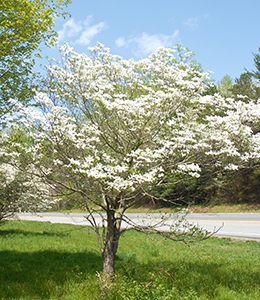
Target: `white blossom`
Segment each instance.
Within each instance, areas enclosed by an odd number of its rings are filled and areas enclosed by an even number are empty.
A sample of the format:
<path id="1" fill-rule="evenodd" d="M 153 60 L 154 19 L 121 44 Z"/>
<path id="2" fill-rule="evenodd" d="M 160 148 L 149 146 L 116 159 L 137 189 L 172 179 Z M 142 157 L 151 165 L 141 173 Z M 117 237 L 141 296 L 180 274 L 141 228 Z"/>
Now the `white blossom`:
<path id="1" fill-rule="evenodd" d="M 186 61 L 177 58 L 175 49 L 161 49 L 141 61 L 127 60 L 113 54 L 101 44 L 89 49 L 91 55 L 75 53 L 67 44 L 61 47 L 63 63 L 48 67 L 49 72 L 55 80 L 56 86 L 52 88 L 53 100 L 43 93 L 36 94 L 35 100 L 40 107 L 34 108 L 24 107 L 19 101 L 11 100 L 15 107 L 14 114 L 8 117 L 7 122 L 18 120 L 31 142 L 27 144 L 22 141 L 11 141 L 9 150 L 4 148 L 0 149 L 0 154 L 18 161 L 26 152 L 28 161 L 38 169 L 37 175 L 47 178 L 51 183 L 62 173 L 61 178 L 68 181 L 73 190 L 83 188 L 97 197 L 105 192 L 111 197 L 118 193 L 139 191 L 161 182 L 167 173 L 184 174 L 198 178 L 205 165 L 205 161 L 212 161 L 215 167 L 231 170 L 236 170 L 253 160 L 257 162 L 260 157 L 260 136 L 256 131 L 260 123 L 260 102 L 237 100 L 223 97 L 219 94 L 205 96 L 207 78 L 208 74 L 199 71 Z M 10 127 L 18 129 L 19 125 L 10 122 Z M 8 135 L 3 138 L 8 141 Z"/>

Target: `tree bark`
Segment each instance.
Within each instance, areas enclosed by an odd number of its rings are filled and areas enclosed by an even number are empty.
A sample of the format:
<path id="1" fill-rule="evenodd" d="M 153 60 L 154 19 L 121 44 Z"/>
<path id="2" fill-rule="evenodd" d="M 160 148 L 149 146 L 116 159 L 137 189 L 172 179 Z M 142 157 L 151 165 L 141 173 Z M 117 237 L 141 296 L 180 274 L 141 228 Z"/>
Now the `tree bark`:
<path id="1" fill-rule="evenodd" d="M 103 251 L 103 275 L 104 279 L 108 279 L 112 278 L 115 272 L 115 257 L 117 252 L 120 235 L 120 223 L 118 223 L 115 217 L 114 211 L 107 211 L 107 231 L 104 248 Z"/>

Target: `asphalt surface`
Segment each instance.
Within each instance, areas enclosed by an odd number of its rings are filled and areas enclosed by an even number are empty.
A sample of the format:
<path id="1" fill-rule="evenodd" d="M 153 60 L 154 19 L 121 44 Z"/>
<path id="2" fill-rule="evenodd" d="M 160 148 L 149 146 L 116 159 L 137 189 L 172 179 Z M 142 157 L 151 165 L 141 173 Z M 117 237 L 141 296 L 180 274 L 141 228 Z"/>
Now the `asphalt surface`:
<path id="1" fill-rule="evenodd" d="M 219 230 L 215 235 L 219 237 L 231 237 L 252 240 L 260 240 L 260 213 L 225 213 L 211 214 L 205 213 L 199 214 L 197 213 L 187 214 L 186 218 L 189 222 L 193 223 L 211 232 Z M 39 213 L 35 214 L 27 213 L 17 214 L 17 217 L 22 220 L 41 221 L 56 223 L 64 223 L 78 225 L 90 225 L 86 218 L 86 214 L 80 213 L 72 213 L 68 214 L 64 213 Z M 128 214 L 126 216 L 138 224 L 148 224 L 146 223 L 156 222 L 161 219 L 161 214 Z M 97 224 L 101 224 L 101 219 L 99 215 L 95 215 Z M 167 230 L 168 227 L 162 227 L 162 230 Z M 124 228 L 129 225 L 123 224 Z M 175 218 L 173 214 L 172 219 Z"/>

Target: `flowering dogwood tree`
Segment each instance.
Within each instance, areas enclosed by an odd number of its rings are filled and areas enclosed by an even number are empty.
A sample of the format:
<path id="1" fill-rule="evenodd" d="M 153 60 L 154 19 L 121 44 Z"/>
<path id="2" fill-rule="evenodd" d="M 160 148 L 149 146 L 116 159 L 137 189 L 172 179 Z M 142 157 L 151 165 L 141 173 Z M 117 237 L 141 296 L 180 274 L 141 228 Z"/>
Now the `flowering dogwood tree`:
<path id="1" fill-rule="evenodd" d="M 5 218 L 14 217 L 15 213 L 29 211 L 33 212 L 42 211 L 50 208 L 57 200 L 54 195 L 51 186 L 41 180 L 41 177 L 37 175 L 37 170 L 33 164 L 28 164 L 28 159 L 23 159 L 28 154 L 20 152 L 19 154 L 12 151 L 10 147 L 8 151 L 3 152 L 4 149 L 10 145 L 14 146 L 16 141 L 22 142 L 24 146 L 30 142 L 30 139 L 25 136 L 21 130 L 16 130 L 14 127 L 13 130 L 3 131 L 1 133 L 0 158 L 0 221 Z M 19 156 L 19 164 L 17 161 Z"/>
<path id="2" fill-rule="evenodd" d="M 184 175 L 199 177 L 202 169 L 214 166 L 223 170 L 233 170 L 246 167 L 259 160 L 260 135 L 254 128 L 258 127 L 260 112 L 260 103 L 237 101 L 230 98 L 225 99 L 218 94 L 213 96 L 205 95 L 208 75 L 200 71 L 196 64 L 191 61 L 189 52 L 184 52 L 178 57 L 176 50 L 162 48 L 147 58 L 139 61 L 125 60 L 118 56 L 111 55 L 108 49 L 99 44 L 90 49 L 90 55 L 76 53 L 67 45 L 61 48 L 63 62 L 49 68 L 50 83 L 47 94 L 39 93 L 35 99 L 39 106 L 36 110 L 25 108 L 18 102 L 16 111 L 13 117 L 20 120 L 12 126 L 20 126 L 26 133 L 30 142 L 14 141 L 3 151 L 19 164 L 21 159 L 35 171 L 34 175 L 55 188 L 57 193 L 64 195 L 74 193 L 83 198 L 89 214 L 88 219 L 96 230 L 104 262 L 103 270 L 104 276 L 111 276 L 114 272 L 114 262 L 120 236 L 125 229 L 122 229 L 122 221 L 138 230 L 158 233 L 157 226 L 163 224 L 163 219 L 157 224 L 135 224 L 125 216 L 126 210 L 146 197 L 152 196 L 151 190 L 167 181 L 169 176 L 177 179 Z M 196 236 L 205 234 L 193 226 L 178 227 L 173 225 L 170 231 L 162 233 L 173 239 L 181 239 L 189 234 Z M 93 212 L 98 212 L 104 220 L 98 225 Z M 98 230 L 103 225 L 103 231 Z"/>
<path id="3" fill-rule="evenodd" d="M 25 170 L 20 171 L 10 163 L 2 163 L 0 166 L 0 221 L 7 218 L 14 217 L 16 212 L 22 212 L 27 211 L 36 212 L 45 210 L 51 208 L 51 205 L 55 203 L 55 198 L 51 195 L 51 191 L 50 187 L 39 178 L 28 172 L 24 172 Z M 17 162 L 15 165 L 17 166 Z"/>

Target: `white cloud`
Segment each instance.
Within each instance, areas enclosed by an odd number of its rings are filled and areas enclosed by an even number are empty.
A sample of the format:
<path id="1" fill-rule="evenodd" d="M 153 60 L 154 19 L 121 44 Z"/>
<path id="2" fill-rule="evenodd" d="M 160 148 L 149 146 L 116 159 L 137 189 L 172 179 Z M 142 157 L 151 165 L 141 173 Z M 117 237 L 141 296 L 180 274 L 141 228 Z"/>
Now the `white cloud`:
<path id="1" fill-rule="evenodd" d="M 187 19 L 182 23 L 186 26 L 189 27 L 193 30 L 198 27 L 198 24 L 199 18 L 197 17 L 193 18 L 189 18 Z"/>
<path id="2" fill-rule="evenodd" d="M 146 33 L 142 33 L 142 36 L 132 37 L 127 41 L 130 43 L 135 43 L 136 47 L 134 48 L 133 52 L 136 56 L 140 58 L 148 55 L 155 51 L 160 47 L 170 47 L 174 46 L 179 35 L 179 31 L 177 29 L 172 35 L 158 34 L 150 35 Z"/>
<path id="3" fill-rule="evenodd" d="M 81 34 L 79 38 L 75 41 L 76 44 L 87 45 L 90 43 L 94 36 L 98 34 L 100 32 L 105 28 L 106 28 L 106 24 L 103 22 L 101 22 L 97 24 L 92 26 L 87 26 Z"/>
<path id="4" fill-rule="evenodd" d="M 127 45 L 127 43 L 124 37 L 119 37 L 115 42 L 118 47 L 122 47 Z"/>
<path id="5" fill-rule="evenodd" d="M 92 18 L 92 16 L 88 16 L 85 21 L 76 21 L 72 18 L 63 24 L 63 25 L 62 29 L 58 31 L 58 38 L 59 42 L 63 40 L 70 39 L 71 42 L 74 43 L 83 45 L 87 45 L 91 42 L 92 38 L 108 26 L 103 22 L 100 22 L 91 26 Z M 71 38 L 75 39 L 71 41 Z"/>
<path id="6" fill-rule="evenodd" d="M 64 24 L 63 25 L 62 29 L 58 31 L 58 40 L 60 41 L 66 39 L 68 36 L 69 38 L 77 35 L 82 29 L 82 25 L 80 23 L 82 22 L 78 22 L 76 23 L 72 17 L 70 20 L 69 20 Z"/>

